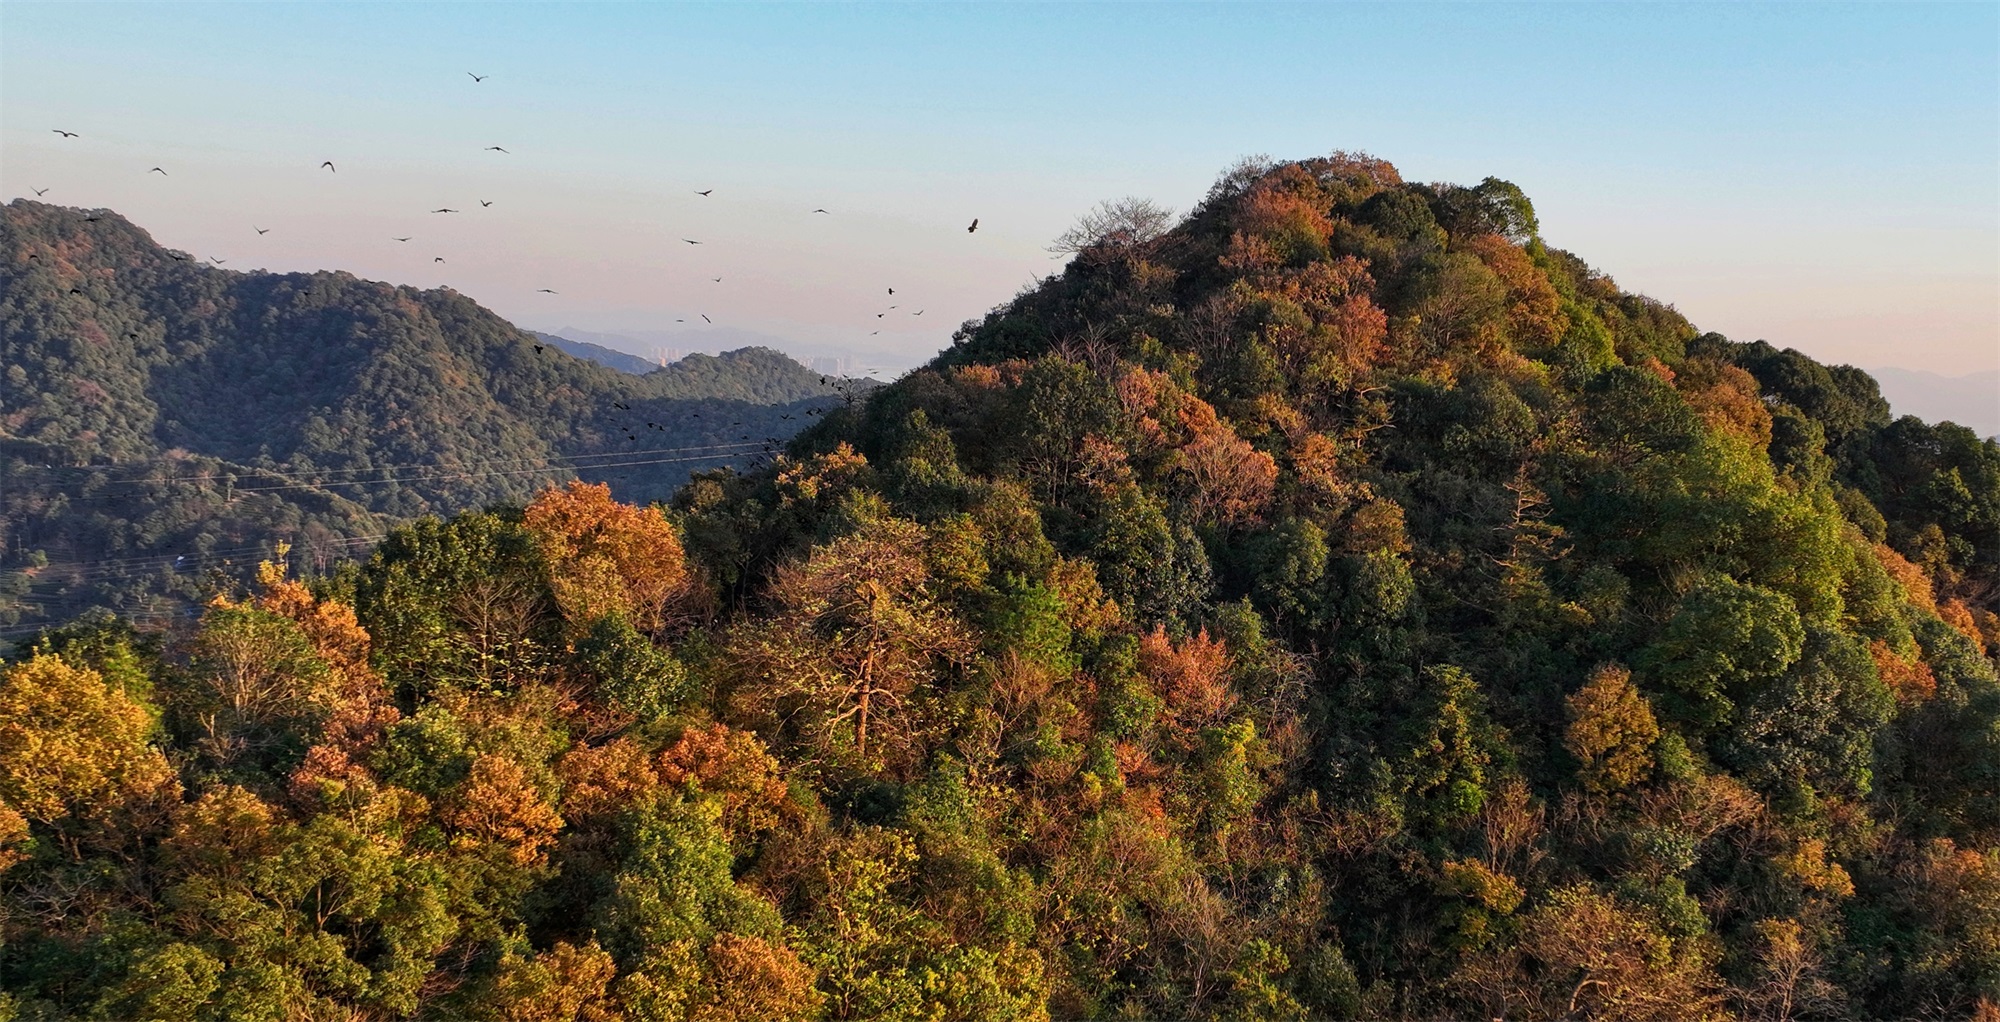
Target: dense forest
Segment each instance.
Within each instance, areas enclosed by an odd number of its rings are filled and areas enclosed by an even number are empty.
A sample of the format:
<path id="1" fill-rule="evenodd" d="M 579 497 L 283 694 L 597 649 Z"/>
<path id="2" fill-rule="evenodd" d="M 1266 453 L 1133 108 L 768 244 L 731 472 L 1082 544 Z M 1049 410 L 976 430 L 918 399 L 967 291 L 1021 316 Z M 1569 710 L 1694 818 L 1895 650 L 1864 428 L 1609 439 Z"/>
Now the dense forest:
<path id="1" fill-rule="evenodd" d="M 692 357 L 639 377 L 571 357 L 450 290 L 417 291 L 335 273 L 277 274 L 227 271 L 162 248 L 116 214 L 17 201 L 0 209 L 0 345 L 6 376 L 0 403 L 0 636 L 16 636 L 94 606 L 152 619 L 183 612 L 220 584 L 241 583 L 281 541 L 305 564 L 322 570 L 413 517 L 526 498 L 541 486 L 573 476 L 611 484 L 622 500 L 663 501 L 699 468 L 751 463 L 864 383 L 826 379 L 768 348 Z"/>
<path id="2" fill-rule="evenodd" d="M 1064 270 L 963 329 L 931 365 L 823 416 L 768 467 L 701 471 L 668 502 L 641 506 L 585 481 L 397 527 L 363 563 L 306 572 L 281 560 L 168 629 L 98 619 L 45 633 L 0 676 L 0 1018 L 655 1020 L 2000 1018 L 2000 447 L 1954 425 L 1894 419 L 1865 373 L 1705 332 L 1540 239 L 1531 202 L 1511 183 L 1417 185 L 1373 157 L 1238 165 L 1177 225 L 1143 203 L 1109 204 L 1084 222 Z M 439 373 L 494 373 L 529 359 L 511 333 L 483 349 L 378 379 L 372 400 L 406 404 L 415 436 L 450 428 L 465 460 L 520 452 L 528 434 L 444 406 Z M 127 405 L 45 385 L 50 397 L 9 432 L 26 438 L 60 416 L 74 468 L 142 433 Z M 255 406 L 245 390 L 209 412 L 271 420 L 273 463 L 393 460 Z M 104 351 L 203 369 L 155 375 L 190 390 L 269 369 L 229 346 L 187 362 L 112 340 L 137 314 L 99 325 Z M 359 281 L 242 277 L 274 317 Z M 591 405 L 610 376 L 533 362 L 537 399 Z M 460 297 L 377 289 L 409 322 L 470 312 Z M 180 310 L 223 279 L 147 264 Z M 503 497 L 467 484 L 395 511 Z M 16 304 L 72 316 L 64 298 L 12 287 Z M 142 427 L 196 435 L 200 419 Z"/>

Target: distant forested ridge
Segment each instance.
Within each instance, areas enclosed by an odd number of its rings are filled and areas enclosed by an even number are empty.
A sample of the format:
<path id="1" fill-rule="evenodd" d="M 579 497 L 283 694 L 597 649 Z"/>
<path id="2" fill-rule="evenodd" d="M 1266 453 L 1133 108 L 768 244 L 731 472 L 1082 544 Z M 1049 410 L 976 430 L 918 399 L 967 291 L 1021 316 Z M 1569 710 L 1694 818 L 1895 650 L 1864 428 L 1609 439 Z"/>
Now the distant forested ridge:
<path id="1" fill-rule="evenodd" d="M 238 578 L 283 540 L 309 565 L 326 565 L 414 516 L 527 498 L 536 488 L 569 475 L 611 483 L 623 500 L 664 500 L 697 468 L 747 463 L 843 397 L 850 384 L 826 379 L 778 352 L 758 348 L 690 359 L 639 377 L 567 356 L 449 289 L 418 291 L 336 273 L 282 274 L 229 272 L 164 249 L 118 215 L 18 200 L 0 210 L 0 342 L 5 378 L 0 413 L 0 634 L 100 605 L 136 613 L 162 613 L 202 590 L 204 573 L 226 562 Z"/>
<path id="2" fill-rule="evenodd" d="M 1957 426 L 1892 418 L 1866 373 L 1710 333 L 1541 240 L 1531 201 L 1509 182 L 1417 185 L 1371 156 L 1236 166 L 1178 225 L 1141 202 L 1107 205 L 1070 235 L 1065 269 L 964 328 L 933 364 L 826 414 L 769 467 L 701 471 L 666 504 L 640 508 L 584 482 L 396 527 L 362 564 L 301 573 L 297 556 L 164 630 L 96 620 L 46 634 L 0 674 L 0 1018 L 652 1020 L 2000 1018 L 2000 446 Z M 412 418 L 441 413 L 420 380 L 506 364 L 543 401 L 616 378 L 591 366 L 534 362 L 495 327 L 481 368 L 444 347 L 371 399 Z M 124 413 L 41 371 L 77 445 L 119 443 Z M 409 322 L 476 311 L 454 295 L 378 290 Z M 271 456 L 329 458 L 346 448 L 312 433 Z M 266 288 L 377 287 L 316 276 L 246 280 Z M 512 418 L 469 416 L 462 451 Z M 36 288 L 37 316 L 69 310 L 60 290 Z"/>
<path id="3" fill-rule="evenodd" d="M 622 372 L 640 375 L 648 374 L 659 367 L 644 358 L 588 341 L 580 341 L 539 331 L 528 331 L 535 337 L 547 345 L 551 345 L 575 357 L 596 363 Z"/>

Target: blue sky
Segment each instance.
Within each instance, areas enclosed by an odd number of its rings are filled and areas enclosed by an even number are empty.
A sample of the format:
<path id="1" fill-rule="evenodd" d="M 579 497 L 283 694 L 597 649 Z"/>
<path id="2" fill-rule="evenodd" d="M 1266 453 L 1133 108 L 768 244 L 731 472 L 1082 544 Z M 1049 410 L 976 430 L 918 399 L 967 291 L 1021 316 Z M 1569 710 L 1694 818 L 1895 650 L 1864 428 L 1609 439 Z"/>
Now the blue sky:
<path id="1" fill-rule="evenodd" d="M 1420 180 L 1511 179 L 1535 199 L 1546 239 L 1733 338 L 1761 337 L 1835 361 L 1960 373 L 2000 366 L 2000 5 L 1053 5 L 321 5 L 9 4 L 0 7 L 0 195 L 118 209 L 168 244 L 242 268 L 336 268 L 416 286 L 452 285 L 526 326 L 671 331 L 706 314 L 718 323 L 910 365 L 948 341 L 950 329 L 1058 267 L 1042 247 L 1096 200 L 1132 194 L 1185 210 L 1235 158 L 1368 150 Z"/>

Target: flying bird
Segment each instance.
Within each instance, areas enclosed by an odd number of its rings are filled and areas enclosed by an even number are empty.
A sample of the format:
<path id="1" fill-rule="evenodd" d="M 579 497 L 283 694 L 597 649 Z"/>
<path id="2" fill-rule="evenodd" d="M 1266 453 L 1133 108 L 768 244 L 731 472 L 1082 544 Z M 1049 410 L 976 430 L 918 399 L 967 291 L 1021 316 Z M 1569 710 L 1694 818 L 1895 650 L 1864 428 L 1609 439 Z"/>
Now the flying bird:
<path id="1" fill-rule="evenodd" d="M 338 172 L 334 164 L 330 161 L 324 161 L 320 166 L 332 172 Z"/>
<path id="2" fill-rule="evenodd" d="M 43 188 L 39 189 L 31 189 L 38 198 L 50 190 L 49 188 Z"/>
<path id="3" fill-rule="evenodd" d="M 478 201 L 480 201 L 482 208 L 490 207 L 494 202 L 490 200 L 482 200 L 484 199 Z"/>
<path id="4" fill-rule="evenodd" d="M 446 261 L 441 257 L 434 257 L 434 263 L 443 263 Z"/>
<path id="5" fill-rule="evenodd" d="M 538 289 L 538 293 L 558 294 L 555 290 L 544 288 L 542 289 Z"/>
<path id="6" fill-rule="evenodd" d="M 457 213 L 459 210 L 447 208 L 441 208 L 431 211 L 434 213 Z"/>
<path id="7" fill-rule="evenodd" d="M 475 83 L 482 82 L 487 78 L 491 76 L 489 75 L 483 76 L 472 73 L 468 71 L 467 74 L 474 79 Z"/>
<path id="8" fill-rule="evenodd" d="M 918 310 L 911 315 L 916 316 L 920 316 L 924 314 L 924 310 Z"/>
<path id="9" fill-rule="evenodd" d="M 718 277 L 716 278 L 712 278 L 712 282 L 721 282 L 724 278 Z"/>
<path id="10" fill-rule="evenodd" d="M 401 242 L 407 242 L 413 238 L 411 237 L 396 237 L 391 239 L 394 241 Z"/>
<path id="11" fill-rule="evenodd" d="M 77 133 L 66 131 L 62 129 L 52 129 L 52 131 L 66 138 L 71 138 L 80 137 Z"/>
<path id="12" fill-rule="evenodd" d="M 702 314 L 701 317 L 705 323 L 709 323 L 712 324 L 712 320 L 705 314 Z"/>
<path id="13" fill-rule="evenodd" d="M 497 151 L 506 154 L 510 152 L 499 146 L 489 146 L 483 151 Z"/>
<path id="14" fill-rule="evenodd" d="M 887 294 L 892 296 L 896 293 L 894 287 L 887 288 Z"/>
<path id="15" fill-rule="evenodd" d="M 535 351 L 539 354 L 544 352 L 544 346 L 540 344 L 535 344 L 534 347 Z"/>
<path id="16" fill-rule="evenodd" d="M 157 166 L 150 169 L 148 173 L 158 172 L 163 176 L 167 176 L 167 173 L 160 167 Z"/>
<path id="17" fill-rule="evenodd" d="M 210 261 L 217 265 L 221 265 L 226 262 L 226 260 L 213 257 L 210 257 Z"/>
<path id="18" fill-rule="evenodd" d="M 978 218 L 975 218 L 967 228 L 968 233 L 976 232 L 980 222 Z"/>
<path id="19" fill-rule="evenodd" d="M 260 228 L 253 225 L 253 228 L 259 236 L 269 233 L 270 229 Z"/>
<path id="20" fill-rule="evenodd" d="M 691 245 L 697 245 L 702 244 L 702 242 L 690 239 L 683 238 L 684 242 Z"/>
<path id="21" fill-rule="evenodd" d="M 706 197 L 712 194 L 714 188 L 696 191 L 695 194 L 697 194 Z"/>
<path id="22" fill-rule="evenodd" d="M 817 214 L 830 214 L 828 210 L 823 208 L 816 208 L 811 212 Z"/>

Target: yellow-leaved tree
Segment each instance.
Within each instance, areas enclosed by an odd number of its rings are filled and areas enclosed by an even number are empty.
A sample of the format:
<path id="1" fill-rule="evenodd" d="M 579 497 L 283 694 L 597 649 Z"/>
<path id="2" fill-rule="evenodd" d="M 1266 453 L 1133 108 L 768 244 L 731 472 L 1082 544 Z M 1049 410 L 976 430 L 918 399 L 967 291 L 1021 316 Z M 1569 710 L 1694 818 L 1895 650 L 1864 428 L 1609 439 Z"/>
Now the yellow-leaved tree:
<path id="1" fill-rule="evenodd" d="M 902 712 L 910 693 L 936 678 L 944 664 L 969 657 L 976 645 L 968 632 L 931 594 L 923 550 L 925 531 L 914 523 L 887 518 L 815 550 L 805 562 L 781 568 L 768 593 L 773 613 L 767 621 L 740 630 L 730 651 L 746 672 L 740 693 L 740 708 L 821 753 L 849 747 L 866 763 L 872 750 L 898 746 L 913 734 L 913 721 Z"/>
<path id="2" fill-rule="evenodd" d="M 26 836 L 21 820 L 48 828 L 74 857 L 80 857 L 79 830 L 67 823 L 103 824 L 114 820 L 122 808 L 174 794 L 178 785 L 166 758 L 148 742 L 155 723 L 147 708 L 104 680 L 96 671 L 75 666 L 56 656 L 39 654 L 0 673 L 0 843 Z M 0 849 L 0 869 L 11 864 Z"/>

